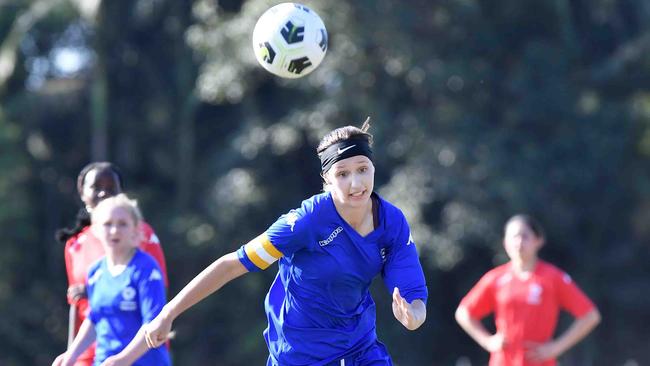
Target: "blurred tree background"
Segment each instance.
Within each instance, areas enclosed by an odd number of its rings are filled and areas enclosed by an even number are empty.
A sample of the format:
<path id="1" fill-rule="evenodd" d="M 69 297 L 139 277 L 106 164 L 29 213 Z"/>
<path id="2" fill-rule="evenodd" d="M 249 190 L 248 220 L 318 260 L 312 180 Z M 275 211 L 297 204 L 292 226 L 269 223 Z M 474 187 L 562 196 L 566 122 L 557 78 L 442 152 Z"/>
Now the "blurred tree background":
<path id="1" fill-rule="evenodd" d="M 172 296 L 208 263 L 260 233 L 281 214 L 321 189 L 315 146 L 325 131 L 372 116 L 377 162 L 376 191 L 406 211 L 425 269 L 430 292 L 427 323 L 416 332 L 407 332 L 392 318 L 389 295 L 379 282 L 372 288 L 378 305 L 378 332 L 398 365 L 486 365 L 488 356 L 454 323 L 453 312 L 460 299 L 486 270 L 506 260 L 500 242 L 503 222 L 513 213 L 529 212 L 544 222 L 549 240 L 541 256 L 567 270 L 599 306 L 604 320 L 594 333 L 560 360 L 563 365 L 649 365 L 650 277 L 650 2 L 643 0 L 582 0 L 304 1 L 321 15 L 329 31 L 329 51 L 320 68 L 304 79 L 284 80 L 273 77 L 256 64 L 250 43 L 255 20 L 277 1 L 255 0 L 0 0 L 0 250 L 0 365 L 46 365 L 65 348 L 67 312 L 63 247 L 52 238 L 56 228 L 71 225 L 79 205 L 75 185 L 77 172 L 91 160 L 112 160 L 125 171 L 127 191 L 139 199 L 146 217 L 160 236 L 168 260 Z M 172 348 L 175 365 L 263 365 L 268 354 L 261 333 L 266 326 L 262 300 L 277 270 L 244 276 L 178 319 Z"/>

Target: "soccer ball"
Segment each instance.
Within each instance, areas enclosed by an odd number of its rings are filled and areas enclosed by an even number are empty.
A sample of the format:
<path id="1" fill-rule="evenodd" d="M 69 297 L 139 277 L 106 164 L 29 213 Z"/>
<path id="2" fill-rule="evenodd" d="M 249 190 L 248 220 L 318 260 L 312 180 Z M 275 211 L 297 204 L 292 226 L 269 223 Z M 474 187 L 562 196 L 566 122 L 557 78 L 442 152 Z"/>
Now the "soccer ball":
<path id="1" fill-rule="evenodd" d="M 253 45 L 257 61 L 268 71 L 283 78 L 297 78 L 302 77 L 310 73 L 320 64 L 324 57 L 328 46 L 328 37 L 326 29 L 322 20 L 313 10 L 303 5 L 295 3 L 281 3 L 267 10 L 258 20 L 253 31 Z"/>

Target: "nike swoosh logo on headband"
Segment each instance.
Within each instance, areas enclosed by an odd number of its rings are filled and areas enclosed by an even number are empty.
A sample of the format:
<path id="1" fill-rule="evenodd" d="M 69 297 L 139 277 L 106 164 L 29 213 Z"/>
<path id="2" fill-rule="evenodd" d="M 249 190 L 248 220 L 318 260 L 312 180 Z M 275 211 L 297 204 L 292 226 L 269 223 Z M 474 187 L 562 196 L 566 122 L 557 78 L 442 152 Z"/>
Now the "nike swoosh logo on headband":
<path id="1" fill-rule="evenodd" d="M 350 146 L 349 146 L 345 148 L 342 148 L 344 149 L 338 148 L 337 152 L 339 156 L 340 155 L 346 151 L 356 146 L 357 145 L 352 145 Z"/>

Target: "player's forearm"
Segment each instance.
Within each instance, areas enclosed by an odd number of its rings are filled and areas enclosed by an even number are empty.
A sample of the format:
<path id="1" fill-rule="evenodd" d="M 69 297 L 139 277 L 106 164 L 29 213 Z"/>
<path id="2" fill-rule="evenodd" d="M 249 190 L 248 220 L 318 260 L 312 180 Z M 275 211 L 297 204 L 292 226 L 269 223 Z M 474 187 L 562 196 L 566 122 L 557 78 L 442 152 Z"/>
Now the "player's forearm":
<path id="1" fill-rule="evenodd" d="M 74 361 L 95 341 L 96 335 L 93 323 L 89 319 L 85 319 L 81 326 L 77 335 L 68 350 L 68 354 L 69 360 Z"/>
<path id="2" fill-rule="evenodd" d="M 600 323 L 601 318 L 599 310 L 595 309 L 582 317 L 575 320 L 569 328 L 559 337 L 555 341 L 559 351 L 558 356 L 564 353 L 584 338 Z"/>
<path id="3" fill-rule="evenodd" d="M 461 306 L 456 310 L 455 317 L 456 320 L 463 330 L 483 348 L 489 352 L 490 352 L 490 348 L 488 344 L 491 335 L 479 320 L 472 318 L 466 308 Z"/>
<path id="4" fill-rule="evenodd" d="M 144 336 L 144 328 L 140 328 L 140 329 L 136 335 L 131 341 L 116 357 L 121 361 L 125 363 L 130 365 L 140 358 L 144 354 L 148 351 L 148 348 L 145 341 Z"/>
<path id="5" fill-rule="evenodd" d="M 186 310 L 203 299 L 216 291 L 230 281 L 244 274 L 248 271 L 239 260 L 234 252 L 223 256 L 214 262 L 200 273 L 173 298 L 163 309 L 162 314 L 167 318 L 173 320 Z"/>

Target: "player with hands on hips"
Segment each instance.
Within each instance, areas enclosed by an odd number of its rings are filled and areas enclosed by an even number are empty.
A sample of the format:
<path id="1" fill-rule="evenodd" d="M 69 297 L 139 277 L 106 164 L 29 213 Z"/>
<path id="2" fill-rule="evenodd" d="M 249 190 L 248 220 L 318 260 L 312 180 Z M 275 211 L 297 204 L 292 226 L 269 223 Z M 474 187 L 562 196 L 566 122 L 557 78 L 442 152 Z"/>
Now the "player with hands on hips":
<path id="1" fill-rule="evenodd" d="M 510 262 L 493 269 L 483 276 L 462 300 L 456 311 L 456 320 L 465 331 L 482 347 L 490 353 L 490 366 L 555 366 L 557 358 L 589 334 L 600 321 L 600 313 L 592 302 L 578 287 L 567 274 L 550 264 L 538 258 L 538 252 L 545 243 L 545 237 L 541 225 L 529 215 L 515 215 L 508 220 L 505 226 L 503 243 Z M 566 310 L 575 317 L 573 324 L 557 338 L 553 338 L 560 310 Z M 491 335 L 480 321 L 490 313 L 495 313 L 496 333 Z"/>
<path id="2" fill-rule="evenodd" d="M 393 294 L 393 311 L 397 320 L 409 330 L 415 330 L 425 322 L 427 290 L 423 273 L 407 221 L 400 210 L 373 191 L 375 168 L 372 150 L 372 135 L 367 132 L 370 125 L 367 120 L 361 128 L 350 126 L 335 129 L 322 138 L 317 151 L 321 164 L 321 174 L 324 181 L 324 192 L 304 200 L 300 206 L 279 217 L 266 231 L 234 252 L 222 256 L 201 272 L 170 301 L 153 321 L 143 327 L 144 331 L 139 333 L 150 348 L 156 348 L 165 342 L 175 319 L 186 310 L 230 281 L 248 272 L 263 270 L 278 261 L 278 272 L 264 300 L 268 324 L 264 334 L 269 351 L 267 366 L 318 365 L 392 365 L 391 358 L 383 344 L 377 339 L 375 305 L 369 290 L 373 277 L 381 275 L 388 291 Z M 123 360 L 132 356 L 126 350 L 109 360 L 103 365 L 129 365 Z"/>
<path id="3" fill-rule="evenodd" d="M 139 249 L 141 215 L 136 202 L 122 193 L 101 201 L 93 210 L 91 229 L 96 237 L 100 240 L 106 255 L 89 267 L 86 287 L 90 310 L 68 350 L 55 359 L 51 366 L 73 366 L 76 360 L 92 343 L 96 341 L 94 365 L 98 365 L 107 358 L 125 349 L 134 351 L 128 362 L 136 366 L 167 366 L 171 365 L 167 347 L 163 346 L 148 350 L 144 343 L 138 344 L 136 335 L 143 325 L 150 321 L 160 312 L 166 301 L 162 273 L 154 258 Z"/>

